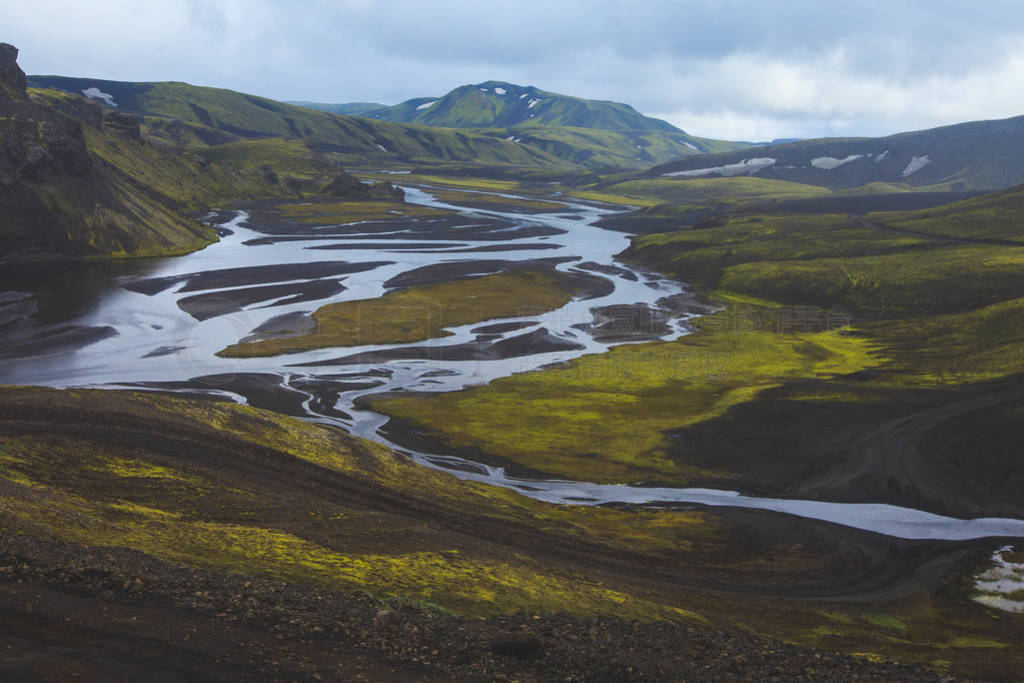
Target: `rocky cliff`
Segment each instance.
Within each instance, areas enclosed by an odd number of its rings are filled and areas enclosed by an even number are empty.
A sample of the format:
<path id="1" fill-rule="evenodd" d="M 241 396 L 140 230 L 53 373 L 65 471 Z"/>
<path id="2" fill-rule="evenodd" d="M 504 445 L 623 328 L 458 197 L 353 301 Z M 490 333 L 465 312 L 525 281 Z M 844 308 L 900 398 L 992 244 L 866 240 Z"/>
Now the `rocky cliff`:
<path id="1" fill-rule="evenodd" d="M 0 102 L 7 101 L 23 101 L 27 99 L 26 88 L 26 76 L 17 63 L 17 59 L 19 52 L 17 48 L 7 43 L 0 43 Z"/>
<path id="2" fill-rule="evenodd" d="M 26 90 L 26 76 L 17 63 L 18 49 L 4 42 L 0 46 L 0 258 L 60 255 L 149 255 L 181 253 L 199 248 L 216 238 L 211 230 L 184 214 L 201 208 L 215 201 L 283 192 L 257 175 L 214 168 L 187 157 L 143 143 L 139 116 L 106 110 L 81 95 L 52 91 Z"/>

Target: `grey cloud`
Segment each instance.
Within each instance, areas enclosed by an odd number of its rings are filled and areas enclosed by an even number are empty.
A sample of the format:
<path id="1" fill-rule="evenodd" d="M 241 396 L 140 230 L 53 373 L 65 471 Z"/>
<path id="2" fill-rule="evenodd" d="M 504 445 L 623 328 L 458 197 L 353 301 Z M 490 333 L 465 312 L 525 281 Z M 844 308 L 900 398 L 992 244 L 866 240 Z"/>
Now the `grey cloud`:
<path id="1" fill-rule="evenodd" d="M 660 113 L 692 133 L 735 138 L 883 133 L 962 120 L 1024 113 L 1024 98 L 1004 78 L 1020 77 L 1018 61 L 1024 60 L 1024 16 L 1016 1 L 1000 0 L 969 4 L 958 0 L 889 0 L 883 3 L 824 0 L 639 2 L 527 0 L 500 3 L 345 0 L 293 3 L 280 0 L 156 0 L 145 4 L 114 0 L 86 4 L 62 0 L 38 0 L 34 3 L 8 3 L 0 9 L 1 38 L 20 46 L 27 71 L 131 80 L 181 80 L 251 92 L 277 98 L 332 101 L 373 100 L 391 103 L 414 96 L 439 95 L 458 85 L 496 78 L 586 97 L 625 101 L 648 113 Z"/>

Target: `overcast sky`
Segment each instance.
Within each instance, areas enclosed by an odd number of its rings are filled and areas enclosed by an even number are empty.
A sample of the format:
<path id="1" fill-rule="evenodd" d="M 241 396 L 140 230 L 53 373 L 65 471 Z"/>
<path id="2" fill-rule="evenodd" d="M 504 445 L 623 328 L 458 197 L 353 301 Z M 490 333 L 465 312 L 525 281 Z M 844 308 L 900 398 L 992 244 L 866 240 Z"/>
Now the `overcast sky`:
<path id="1" fill-rule="evenodd" d="M 19 46 L 25 72 L 126 80 L 175 80 L 227 88 L 284 100 L 397 102 L 417 96 L 438 96 L 461 84 L 496 79 L 582 97 L 622 101 L 699 136 L 747 140 L 830 135 L 879 135 L 964 121 L 1024 114 L 1024 2 L 1020 0 L 855 0 L 678 0 L 617 2 L 560 0 L 495 2 L 388 0 L 38 0 L 14 2 L 0 4 L 0 40 Z"/>

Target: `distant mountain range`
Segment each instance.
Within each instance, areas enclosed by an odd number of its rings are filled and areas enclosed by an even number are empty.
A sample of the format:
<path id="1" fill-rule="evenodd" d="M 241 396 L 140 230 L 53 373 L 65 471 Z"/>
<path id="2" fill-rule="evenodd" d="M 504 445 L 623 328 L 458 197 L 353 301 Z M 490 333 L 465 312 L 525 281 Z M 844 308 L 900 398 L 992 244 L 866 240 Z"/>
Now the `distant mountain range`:
<path id="1" fill-rule="evenodd" d="M 873 184 L 894 185 L 887 189 L 969 190 L 999 189 L 1024 182 L 1024 116 L 1007 119 L 964 123 L 876 138 L 833 138 L 805 140 L 699 157 L 683 158 L 653 167 L 641 173 L 640 177 L 686 179 L 740 176 L 751 176 L 789 181 L 835 189 L 846 189 Z"/>
<path id="2" fill-rule="evenodd" d="M 388 106 L 380 103 L 362 102 L 358 102 L 334 104 L 300 101 L 287 101 L 284 103 L 318 110 L 330 113 L 354 116 L 362 116 L 374 111 L 385 108 Z"/>
<path id="3" fill-rule="evenodd" d="M 320 151 L 334 153 L 345 163 L 408 161 L 414 163 L 463 162 L 532 166 L 565 163 L 540 150 L 483 134 L 416 127 L 327 113 L 229 90 L 197 86 L 179 82 L 124 82 L 93 79 L 35 75 L 27 77 L 29 87 L 53 89 L 86 96 L 107 107 L 142 115 L 145 135 L 179 145 L 213 145 L 242 140 L 275 137 L 300 139 L 316 146 Z"/>
<path id="4" fill-rule="evenodd" d="M 440 97 L 417 97 L 393 106 L 382 106 L 376 109 L 363 109 L 364 103 L 333 104 L 309 103 L 303 105 L 320 110 L 353 114 L 379 120 L 435 127 L 475 129 L 518 143 L 532 146 L 573 163 L 627 167 L 645 166 L 686 155 L 710 153 L 749 147 L 752 143 L 741 143 L 695 137 L 662 120 L 642 115 L 629 105 L 615 102 L 583 99 L 501 81 L 489 81 L 461 86 Z"/>

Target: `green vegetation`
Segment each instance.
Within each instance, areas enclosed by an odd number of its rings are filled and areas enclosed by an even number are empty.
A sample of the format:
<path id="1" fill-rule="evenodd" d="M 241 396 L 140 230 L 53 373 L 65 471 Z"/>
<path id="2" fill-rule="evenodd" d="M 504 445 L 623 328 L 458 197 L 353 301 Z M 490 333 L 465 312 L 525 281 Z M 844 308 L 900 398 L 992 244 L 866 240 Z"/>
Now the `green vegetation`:
<path id="1" fill-rule="evenodd" d="M 759 177 L 816 185 L 836 190 L 847 190 L 864 186 L 879 189 L 900 189 L 905 186 L 928 191 L 963 190 L 997 190 L 1024 182 L 1024 169 L 1020 164 L 1018 150 L 1005 142 L 1024 136 L 1024 116 L 1007 119 L 971 122 L 877 138 L 835 138 L 813 139 L 678 159 L 652 168 L 642 173 L 642 177 L 657 178 L 680 171 L 705 169 L 740 163 L 749 158 L 774 159 L 774 164 L 758 172 Z M 822 157 L 845 161 L 837 166 L 816 166 L 811 162 Z M 678 183 L 692 182 L 692 177 L 674 176 Z"/>
<path id="2" fill-rule="evenodd" d="M 176 564 L 254 575 L 268 575 L 345 591 L 362 590 L 404 602 L 429 602 L 462 614 L 488 615 L 521 611 L 588 615 L 614 613 L 643 618 L 696 618 L 692 612 L 624 592 L 625 584 L 615 587 L 515 555 L 464 546 L 457 534 L 432 530 L 410 518 L 315 497 L 293 498 L 252 470 L 243 458 L 234 469 L 226 464 L 192 462 L 158 446 L 151 450 L 80 436 L 0 434 L 0 478 L 5 482 L 0 498 L 0 528 L 5 533 L 41 533 L 88 546 L 132 548 Z M 107 427 L 130 415 L 145 415 L 147 423 L 181 422 L 221 443 L 229 433 L 238 440 L 228 449 L 275 447 L 280 466 L 294 467 L 293 460 L 315 463 L 329 479 L 331 470 L 362 479 L 363 489 L 384 481 L 408 500 L 429 501 L 428 506 L 466 506 L 479 515 L 524 520 L 573 536 L 600 538 L 609 543 L 653 543 L 652 547 L 676 550 L 671 539 L 702 539 L 711 527 L 700 513 L 661 515 L 590 510 L 573 517 L 509 493 L 424 471 L 376 445 L 359 442 L 340 432 L 236 405 L 187 402 L 148 394 L 98 395 L 94 392 L 55 392 L 37 389 L 4 390 L 2 400 L 22 408 L 40 400 L 50 409 L 77 406 L 80 420 L 95 401 L 113 404 Z"/>
<path id="3" fill-rule="evenodd" d="M 449 128 L 488 128 L 520 125 L 532 127 L 565 126 L 605 130 L 682 132 L 666 122 L 643 116 L 627 105 L 613 102 L 589 100 L 552 93 L 529 86 L 525 87 L 498 81 L 489 81 L 484 83 L 460 86 L 440 98 L 418 98 L 370 113 L 373 118 Z M 419 108 L 428 102 L 433 102 L 429 107 Z"/>
<path id="4" fill-rule="evenodd" d="M 568 208 L 565 204 L 542 200 L 500 196 L 496 194 L 489 193 L 454 190 L 437 190 L 432 192 L 435 198 L 444 202 L 460 206 L 467 206 L 477 208 L 491 208 L 496 210 L 534 212 L 555 212 Z"/>
<path id="5" fill-rule="evenodd" d="M 268 356 L 331 347 L 346 347 L 370 344 L 411 342 L 450 335 L 444 328 L 483 321 L 493 318 L 535 315 L 561 307 L 573 297 L 574 279 L 562 272 L 524 269 L 388 292 L 380 298 L 341 302 L 322 306 L 313 313 L 316 329 L 308 334 L 250 342 L 239 342 L 220 351 L 218 355 L 232 357 Z"/>
<path id="6" fill-rule="evenodd" d="M 437 395 L 383 398 L 372 401 L 374 409 L 410 422 L 456 449 L 472 447 L 551 474 L 601 482 L 644 481 L 683 482 L 696 477 L 716 476 L 715 472 L 695 471 L 688 463 L 675 460 L 666 452 L 666 431 L 714 417 L 791 377 L 825 377 L 854 372 L 874 364 L 866 340 L 830 331 L 804 333 L 779 330 L 787 321 L 774 309 L 747 307 L 740 320 L 733 311 L 702 319 L 699 332 L 674 342 L 623 346 L 598 356 L 584 356 L 560 368 L 502 378 L 484 387 Z"/>
<path id="7" fill-rule="evenodd" d="M 828 189 L 812 185 L 754 177 L 733 177 L 729 178 L 697 178 L 683 182 L 667 179 L 635 179 L 604 186 L 602 192 L 640 199 L 651 199 L 689 205 L 724 202 L 735 203 L 753 198 L 759 199 L 784 197 L 789 198 L 827 196 L 831 194 Z"/>
<path id="8" fill-rule="evenodd" d="M 277 211 L 283 216 L 303 224 L 320 225 L 344 224 L 362 221 L 385 221 L 406 218 L 430 218 L 453 215 L 449 211 L 413 204 L 391 201 L 356 200 L 340 201 L 326 200 L 283 204 L 276 207 Z"/>
<path id="9" fill-rule="evenodd" d="M 58 77 L 32 77 L 33 85 L 79 93 L 84 88 L 96 85 L 113 96 L 121 110 L 178 121 L 193 127 L 188 137 L 203 139 L 197 132 L 212 130 L 231 135 L 236 140 L 264 137 L 292 138 L 314 144 L 333 159 L 344 163 L 391 162 L 398 160 L 424 162 L 462 161 L 530 166 L 565 163 L 538 150 L 491 136 L 476 133 L 404 125 L 332 114 L 228 90 L 197 86 L 179 82 L 133 83 Z"/>
<path id="10" fill-rule="evenodd" d="M 594 167 L 645 168 L 652 164 L 699 153 L 692 142 L 694 138 L 681 132 L 657 130 L 605 130 L 597 128 L 562 125 L 536 125 L 530 120 L 509 128 L 485 129 L 487 133 L 541 150 L 550 155 L 571 163 Z"/>
<path id="11" fill-rule="evenodd" d="M 985 195 L 972 199 L 915 212 L 894 212 L 870 214 L 867 219 L 880 222 L 888 227 L 939 236 L 970 239 L 988 239 L 1024 243 L 1024 219 L 1021 208 L 1024 197 L 1024 187 L 1016 187 L 1009 190 Z"/>
<path id="12" fill-rule="evenodd" d="M 893 372 L 892 380 L 902 384 L 947 385 L 957 383 L 985 381 L 1024 372 L 1024 299 L 1014 299 L 963 313 L 918 317 L 863 324 L 858 328 L 885 349 L 884 366 Z"/>
<path id="13" fill-rule="evenodd" d="M 712 227 L 636 237 L 625 257 L 706 289 L 724 289 L 753 296 L 786 301 L 771 289 L 760 289 L 737 282 L 731 287 L 723 286 L 720 281 L 736 267 L 747 264 L 778 264 L 779 269 L 799 266 L 801 262 L 816 263 L 818 258 L 842 258 L 846 264 L 851 257 L 883 254 L 929 245 L 927 240 L 915 237 L 888 234 L 863 227 L 845 216 L 818 214 L 814 215 L 740 215 L 727 218 L 723 224 Z M 813 303 L 829 307 L 840 302 L 822 297 Z M 805 299 L 786 303 L 807 303 Z M 794 285 L 794 290 L 801 291 L 800 285 Z"/>

